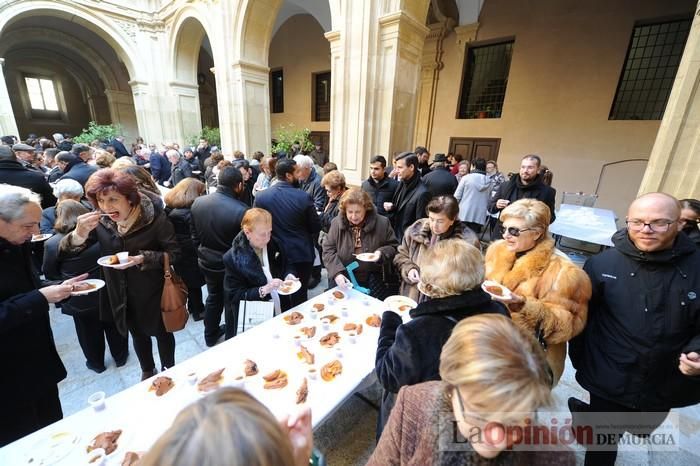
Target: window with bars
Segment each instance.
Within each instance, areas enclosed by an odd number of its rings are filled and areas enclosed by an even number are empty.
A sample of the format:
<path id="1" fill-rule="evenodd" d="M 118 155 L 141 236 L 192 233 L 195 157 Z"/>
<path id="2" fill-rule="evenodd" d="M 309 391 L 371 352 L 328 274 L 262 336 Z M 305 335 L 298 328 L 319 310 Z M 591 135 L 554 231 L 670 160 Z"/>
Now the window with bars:
<path id="1" fill-rule="evenodd" d="M 458 118 L 464 119 L 473 118 L 500 118 L 503 110 L 503 105 L 508 79 L 514 40 L 495 44 L 467 48 L 463 76 L 463 80 L 459 105 Z"/>
<path id="2" fill-rule="evenodd" d="M 31 109 L 36 110 L 50 111 L 57 112 L 59 109 L 56 94 L 55 85 L 53 80 L 45 78 L 32 77 L 26 76 L 25 81 L 29 98 Z"/>
<path id="3" fill-rule="evenodd" d="M 662 119 L 689 32 L 692 19 L 684 19 L 637 25 L 634 29 L 610 114 L 609 120 L 657 120 Z"/>
<path id="4" fill-rule="evenodd" d="M 331 104 L 330 100 L 331 84 L 331 72 L 320 73 L 314 74 L 314 103 L 313 107 L 314 113 L 313 121 L 330 121 L 330 110 Z"/>
<path id="5" fill-rule="evenodd" d="M 272 113 L 284 113 L 284 87 L 283 70 L 281 69 L 270 71 L 270 74 L 271 110 Z"/>

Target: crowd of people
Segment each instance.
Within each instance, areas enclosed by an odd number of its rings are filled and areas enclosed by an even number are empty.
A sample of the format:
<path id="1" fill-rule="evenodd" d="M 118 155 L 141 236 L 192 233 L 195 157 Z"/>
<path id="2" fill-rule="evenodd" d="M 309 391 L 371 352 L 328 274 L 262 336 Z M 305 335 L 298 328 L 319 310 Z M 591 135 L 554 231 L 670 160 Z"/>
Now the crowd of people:
<path id="1" fill-rule="evenodd" d="M 563 374 L 568 346 L 578 382 L 590 393 L 590 403 L 569 399 L 574 424 L 585 423 L 589 413 L 656 411 L 658 426 L 671 408 L 700 402 L 700 202 L 659 193 L 642 195 L 629 206 L 624 227 L 612 237 L 615 246 L 589 259 L 582 270 L 557 248 L 548 230 L 555 217 L 555 194 L 551 173 L 536 154 L 523 156 L 518 172 L 505 177 L 493 160 L 464 161 L 460 155 L 432 154 L 424 147 L 394 155 L 391 167 L 384 156 L 371 157 L 368 178 L 355 188 L 319 148 L 311 154 L 255 154 L 249 158 L 238 151 L 228 158 L 202 138 L 196 147 L 137 143 L 127 150 L 121 137 L 84 146 L 56 133 L 52 139 L 32 137 L 23 142 L 5 136 L 0 147 L 0 333 L 3 409 L 9 421 L 0 425 L 0 447 L 63 417 L 56 384 L 67 375 L 54 344 L 48 314 L 50 303 L 72 316 L 88 370 L 105 372 L 105 340 L 117 367 L 127 362 L 131 337 L 143 380 L 175 364 L 175 337 L 164 327 L 160 307 L 166 257 L 188 286 L 188 310 L 195 320 L 204 320 L 204 340 L 209 347 L 237 334 L 241 302 L 270 301 L 276 315 L 308 300 L 308 289 L 358 286 L 379 300 L 398 293 L 416 301 L 409 323 L 390 310 L 383 313 L 376 355 L 376 375 L 383 392 L 377 431 L 378 445 L 369 464 L 477 464 L 479 458 L 498 458 L 503 462 L 566 463 L 560 453 L 519 457 L 508 442 L 472 444 L 466 453 L 438 449 L 438 410 L 450 412 L 463 435 L 474 427 L 506 430 L 551 401 L 551 392 Z M 230 452 L 230 464 L 307 464 L 311 448 L 310 413 L 278 425 L 263 406 L 243 392 L 231 389 L 211 395 L 187 408 L 144 458 L 144 464 L 204 464 L 207 455 Z M 105 279 L 104 291 L 71 297 L 74 284 L 89 277 Z M 606 451 L 587 451 L 586 464 L 615 464 L 616 445 Z M 117 268 L 100 267 L 98 258 L 127 250 L 128 261 Z M 488 279 L 508 288 L 508 294 L 488 293 L 481 286 Z M 298 280 L 300 290 L 290 295 L 279 294 L 281 284 Z M 38 233 L 53 235 L 42 243 L 30 241 Z M 158 344 L 159 364 L 153 358 L 152 339 Z M 357 263 L 356 256 L 365 252 L 373 258 Z M 327 283 L 321 283 L 321 269 L 327 270 Z M 194 429 L 205 429 L 209 434 L 194 435 Z"/>

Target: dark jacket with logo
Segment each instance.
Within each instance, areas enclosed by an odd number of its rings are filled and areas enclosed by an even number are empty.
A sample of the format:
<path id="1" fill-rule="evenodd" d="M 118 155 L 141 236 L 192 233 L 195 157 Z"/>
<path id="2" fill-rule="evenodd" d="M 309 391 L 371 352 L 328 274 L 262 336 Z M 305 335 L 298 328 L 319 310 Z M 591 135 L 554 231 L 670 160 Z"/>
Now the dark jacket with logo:
<path id="1" fill-rule="evenodd" d="M 41 196 L 41 204 L 42 208 L 47 208 L 56 204 L 56 199 L 53 195 L 51 188 L 44 176 L 40 171 L 27 169 L 18 160 L 4 159 L 0 161 L 0 183 L 5 183 L 26 188 Z"/>
<path id="2" fill-rule="evenodd" d="M 524 185 L 521 180 L 519 174 L 514 174 L 510 180 L 500 185 L 495 194 L 489 202 L 488 211 L 495 214 L 503 210 L 496 207 L 496 202 L 500 199 L 504 199 L 508 200 L 512 203 L 520 199 L 526 198 L 539 200 L 545 203 L 550 208 L 551 214 L 551 222 L 555 221 L 555 204 L 556 190 L 544 184 L 541 175 L 538 175 L 532 183 Z"/>
<path id="3" fill-rule="evenodd" d="M 614 249 L 610 249 L 589 259 L 584 268 L 592 281 L 593 293 L 589 305 L 588 322 L 584 332 L 570 342 L 570 357 L 577 371 L 576 378 L 584 388 L 601 397 L 629 407 L 645 410 L 663 410 L 698 403 L 700 399 L 700 377 L 685 376 L 678 369 L 680 354 L 700 350 L 700 252 L 687 236 L 679 233 L 671 249 L 648 253 L 638 250 L 630 240 L 625 230 L 620 230 L 613 237 Z"/>
<path id="4" fill-rule="evenodd" d="M 362 182 L 362 190 L 368 193 L 377 210 L 378 214 L 390 217 L 392 216 L 392 212 L 386 212 L 383 206 L 384 202 L 391 202 L 398 186 L 399 182 L 392 178 L 385 176 L 381 181 L 377 182 L 374 179 L 370 177 Z"/>
<path id="5" fill-rule="evenodd" d="M 392 210 L 394 214 L 392 218 L 392 225 L 400 243 L 403 238 L 406 229 L 418 219 L 427 217 L 426 208 L 431 198 L 430 193 L 418 174 L 415 174 L 410 180 L 406 181 L 402 180 L 399 184 L 392 201 L 394 205 Z"/>

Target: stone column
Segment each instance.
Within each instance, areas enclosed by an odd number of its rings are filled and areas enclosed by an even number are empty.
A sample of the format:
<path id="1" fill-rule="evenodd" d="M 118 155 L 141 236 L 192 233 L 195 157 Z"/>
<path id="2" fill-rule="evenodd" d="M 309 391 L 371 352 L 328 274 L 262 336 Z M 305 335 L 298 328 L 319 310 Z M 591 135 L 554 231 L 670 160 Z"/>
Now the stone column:
<path id="1" fill-rule="evenodd" d="M 226 113 L 228 121 L 224 121 L 224 114 L 219 106 L 219 115 L 221 127 L 231 128 L 230 140 L 225 140 L 222 133 L 222 143 L 227 151 L 241 150 L 248 155 L 258 150 L 268 154 L 271 147 L 271 135 L 269 89 L 269 67 L 238 61 L 232 65 L 228 78 L 228 88 L 229 96 L 232 100 Z M 219 81 L 219 68 L 217 68 L 217 94 L 222 97 L 219 93 L 220 86 Z M 226 102 L 219 98 L 220 102 Z"/>
<path id="2" fill-rule="evenodd" d="M 193 83 L 177 82 L 173 81 L 168 84 L 174 100 L 175 114 L 175 140 L 185 142 L 198 137 L 202 127 L 200 111 L 199 90 L 198 85 Z"/>
<path id="3" fill-rule="evenodd" d="M 105 93 L 108 103 L 109 110 L 112 123 L 120 125 L 122 129 L 123 134 L 127 140 L 135 139 L 139 135 L 139 129 L 142 126 L 137 124 L 137 119 L 135 113 L 135 95 L 132 97 L 131 93 L 125 91 L 106 89 Z"/>
<path id="4" fill-rule="evenodd" d="M 5 135 L 14 135 L 21 139 L 16 123 L 7 88 L 3 70 L 5 59 L 0 57 L 0 136 Z"/>
<path id="5" fill-rule="evenodd" d="M 694 17 L 690 32 L 673 86 L 638 194 L 661 191 L 681 198 L 700 198 L 700 93 L 696 92 L 700 84 L 700 7 Z"/>

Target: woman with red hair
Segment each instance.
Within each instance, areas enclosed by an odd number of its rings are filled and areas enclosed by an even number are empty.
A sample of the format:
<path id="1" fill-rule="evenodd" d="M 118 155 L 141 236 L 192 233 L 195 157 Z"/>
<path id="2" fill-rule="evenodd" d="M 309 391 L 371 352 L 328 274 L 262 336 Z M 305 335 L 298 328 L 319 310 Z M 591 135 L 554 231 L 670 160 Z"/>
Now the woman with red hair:
<path id="1" fill-rule="evenodd" d="M 100 295 L 100 316 L 102 320 L 114 321 L 119 331 L 124 335 L 131 333 L 135 350 L 142 369 L 142 381 L 158 372 L 153 358 L 151 337 L 156 337 L 162 368 L 173 367 L 174 363 L 175 337 L 166 331 L 161 317 L 160 304 L 164 280 L 163 275 L 164 254 L 168 254 L 172 264 L 178 261 L 180 253 L 172 225 L 165 215 L 160 199 L 152 193 L 139 190 L 134 178 L 125 173 L 111 169 L 102 169 L 92 175 L 86 183 L 85 190 L 88 198 L 99 210 L 78 216 L 76 229 L 61 241 L 60 250 L 67 255 L 78 254 L 92 243 L 99 242 L 102 255 L 113 255 L 122 251 L 129 251 L 128 262 L 118 268 L 102 267 L 107 292 Z"/>

